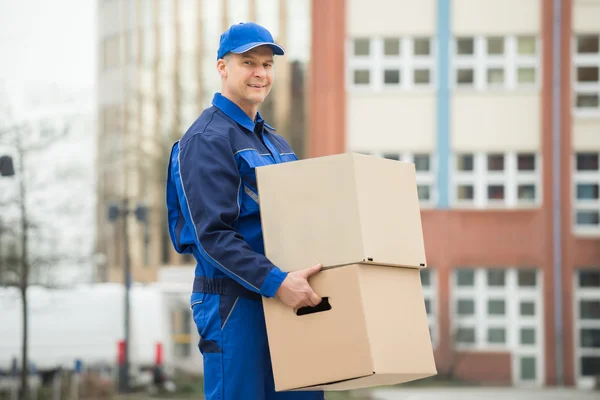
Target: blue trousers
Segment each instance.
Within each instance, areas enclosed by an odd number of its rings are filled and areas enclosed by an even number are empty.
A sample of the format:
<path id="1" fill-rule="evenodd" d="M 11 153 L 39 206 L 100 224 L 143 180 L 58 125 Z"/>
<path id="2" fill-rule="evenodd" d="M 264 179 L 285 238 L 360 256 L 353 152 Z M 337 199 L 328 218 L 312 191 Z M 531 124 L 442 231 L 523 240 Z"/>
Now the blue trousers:
<path id="1" fill-rule="evenodd" d="M 206 400 L 324 400 L 323 391 L 275 392 L 262 303 L 258 301 L 242 297 L 214 294 L 195 293 L 192 299 L 194 320 L 201 338 L 199 346 L 204 362 L 204 391 Z"/>

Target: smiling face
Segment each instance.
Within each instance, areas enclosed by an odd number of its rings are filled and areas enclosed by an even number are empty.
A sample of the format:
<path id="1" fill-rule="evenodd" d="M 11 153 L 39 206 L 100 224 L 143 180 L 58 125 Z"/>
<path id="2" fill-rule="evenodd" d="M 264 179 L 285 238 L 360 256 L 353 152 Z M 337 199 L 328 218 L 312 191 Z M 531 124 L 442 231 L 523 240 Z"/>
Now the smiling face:
<path id="1" fill-rule="evenodd" d="M 244 53 L 240 54 L 230 53 L 217 62 L 217 69 L 222 79 L 222 94 L 239 106 L 253 119 L 260 104 L 265 100 L 271 89 L 274 77 L 273 68 L 273 50 L 268 46 L 260 46 Z"/>

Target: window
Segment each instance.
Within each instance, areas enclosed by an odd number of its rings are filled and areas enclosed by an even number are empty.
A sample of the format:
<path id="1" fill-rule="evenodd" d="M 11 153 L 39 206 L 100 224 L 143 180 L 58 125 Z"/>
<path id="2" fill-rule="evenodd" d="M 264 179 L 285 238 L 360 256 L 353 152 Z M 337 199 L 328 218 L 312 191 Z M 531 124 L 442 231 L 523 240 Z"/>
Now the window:
<path id="1" fill-rule="evenodd" d="M 362 37 L 350 39 L 348 55 L 349 77 L 348 87 L 352 89 L 377 91 L 390 90 L 414 90 L 419 88 L 434 89 L 435 47 L 431 37 L 398 37 L 366 38 Z"/>
<path id="2" fill-rule="evenodd" d="M 425 304 L 428 320 L 432 343 L 435 348 L 439 339 L 438 335 L 437 316 L 437 283 L 435 270 L 430 267 L 427 268 L 421 269 L 420 273 L 421 275 L 421 281 L 425 300 Z"/>
<path id="3" fill-rule="evenodd" d="M 518 208 L 530 207 L 539 205 L 541 195 L 539 191 L 540 174 L 538 156 L 533 153 L 520 152 L 516 153 L 458 153 L 454 155 L 453 163 L 455 171 L 453 178 L 454 206 L 459 207 L 472 207 L 476 208 L 495 207 Z"/>
<path id="4" fill-rule="evenodd" d="M 434 163 L 432 159 L 432 155 L 428 153 L 408 153 L 392 152 L 380 153 L 374 152 L 372 153 L 359 151 L 359 153 L 367 154 L 371 154 L 389 159 L 406 162 L 413 163 L 415 164 L 416 175 L 418 196 L 422 207 L 432 207 L 435 203 L 435 193 L 434 189 L 435 177 L 435 172 Z"/>
<path id="5" fill-rule="evenodd" d="M 480 90 L 494 89 L 498 90 L 514 90 L 518 88 L 538 88 L 539 53 L 537 39 L 533 36 L 477 36 L 475 37 L 457 37 L 454 41 L 454 80 L 456 87 L 461 88 L 465 87 Z"/>
<path id="6" fill-rule="evenodd" d="M 588 386 L 593 385 L 595 377 L 600 375 L 600 266 L 593 268 L 580 268 L 575 272 L 574 281 L 574 320 L 575 370 L 577 382 L 579 386 Z"/>
<path id="7" fill-rule="evenodd" d="M 543 290 L 540 270 L 535 268 L 489 267 L 467 268 L 461 267 L 455 269 L 452 276 L 451 309 L 451 330 L 457 351 L 507 351 L 511 353 L 513 376 L 515 383 L 532 381 L 541 385 L 544 380 L 543 374 L 544 350 L 542 341 L 544 332 L 538 327 L 543 326 L 542 297 Z"/>
<path id="8" fill-rule="evenodd" d="M 600 170 L 599 165 L 600 153 L 596 152 L 580 152 L 575 154 L 574 159 L 574 177 L 573 181 L 574 209 L 574 232 L 578 234 L 587 234 L 600 235 Z"/>
<path id="9" fill-rule="evenodd" d="M 600 34 L 581 34 L 574 37 L 575 42 L 573 58 L 574 62 L 573 71 L 574 104 L 576 113 L 580 115 L 600 115 Z"/>

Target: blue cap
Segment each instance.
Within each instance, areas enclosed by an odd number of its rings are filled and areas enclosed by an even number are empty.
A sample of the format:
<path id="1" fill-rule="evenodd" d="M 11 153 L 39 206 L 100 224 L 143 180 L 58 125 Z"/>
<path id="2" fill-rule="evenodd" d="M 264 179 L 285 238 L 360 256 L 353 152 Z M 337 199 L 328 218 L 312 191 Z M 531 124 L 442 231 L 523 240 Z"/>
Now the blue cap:
<path id="1" fill-rule="evenodd" d="M 243 53 L 259 46 L 266 45 L 271 47 L 275 55 L 284 55 L 285 51 L 280 45 L 276 44 L 270 32 L 265 28 L 253 22 L 234 24 L 220 36 L 220 43 L 217 55 L 217 60 L 223 58 L 228 52 L 237 53 Z"/>

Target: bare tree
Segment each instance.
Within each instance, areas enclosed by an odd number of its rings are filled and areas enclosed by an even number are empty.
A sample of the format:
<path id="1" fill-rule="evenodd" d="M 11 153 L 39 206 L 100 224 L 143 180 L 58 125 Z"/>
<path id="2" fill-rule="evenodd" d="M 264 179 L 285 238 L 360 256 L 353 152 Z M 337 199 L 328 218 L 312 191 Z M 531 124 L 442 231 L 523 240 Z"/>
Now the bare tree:
<path id="1" fill-rule="evenodd" d="M 38 158 L 40 153 L 66 138 L 70 131 L 70 124 L 65 122 L 50 129 L 47 127 L 41 132 L 36 121 L 13 122 L 8 125 L 0 126 L 0 149 L 10 151 L 14 158 L 14 174 L 11 185 L 8 181 L 1 183 L 14 190 L 3 190 L 6 195 L 0 199 L 1 216 L 0 225 L 0 286 L 12 286 L 19 290 L 22 308 L 22 329 L 20 398 L 25 399 L 29 398 L 28 377 L 28 336 L 29 332 L 28 319 L 28 289 L 30 285 L 35 284 L 48 286 L 52 280 L 49 276 L 49 272 L 53 266 L 66 261 L 77 262 L 87 257 L 61 249 L 56 242 L 56 228 L 43 216 L 48 210 L 36 213 L 40 199 L 35 196 L 47 189 L 52 180 L 47 177 L 47 165 L 35 166 L 34 158 Z M 52 216 L 55 220 L 60 217 L 59 213 L 61 209 L 69 212 L 69 202 L 65 204 L 53 204 Z"/>

